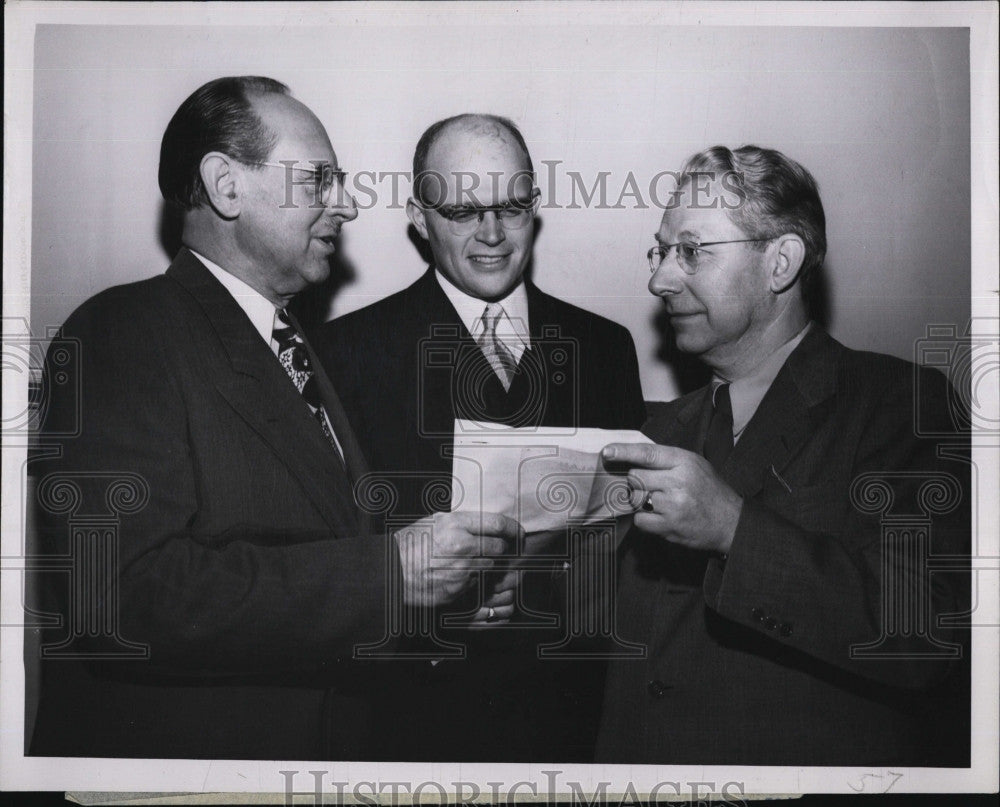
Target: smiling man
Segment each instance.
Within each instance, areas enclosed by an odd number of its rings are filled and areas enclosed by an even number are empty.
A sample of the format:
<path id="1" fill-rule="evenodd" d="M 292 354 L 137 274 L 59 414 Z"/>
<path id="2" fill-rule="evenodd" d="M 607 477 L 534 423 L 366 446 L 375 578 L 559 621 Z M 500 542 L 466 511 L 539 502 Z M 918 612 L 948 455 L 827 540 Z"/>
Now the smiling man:
<path id="1" fill-rule="evenodd" d="M 472 585 L 472 575 L 518 538 L 518 525 L 500 515 L 441 513 L 391 535 L 372 529 L 351 488 L 368 470 L 354 430 L 286 304 L 299 292 L 326 279 L 336 236 L 357 214 L 329 138 L 317 117 L 277 81 L 259 77 L 230 77 L 206 83 L 181 104 L 163 135 L 159 175 L 163 198 L 182 212 L 182 248 L 165 274 L 105 291 L 84 303 L 67 321 L 54 348 L 75 341 L 81 360 L 73 383 L 55 387 L 40 440 L 47 449 L 37 462 L 43 523 L 38 550 L 43 557 L 75 560 L 72 582 L 53 574 L 49 610 L 61 614 L 63 630 L 44 635 L 42 696 L 31 753 L 56 756 L 261 759 L 368 759 L 382 734 L 368 707 L 367 673 L 354 659 L 355 645 L 383 638 L 390 589 L 411 606 L 427 606 L 455 598 Z M 98 519 L 106 531 L 74 532 L 80 519 Z"/>
<path id="2" fill-rule="evenodd" d="M 662 299 L 678 350 L 701 358 L 715 376 L 709 385 L 673 402 L 643 430 L 660 445 L 610 445 L 603 451 L 606 466 L 628 472 L 637 512 L 625 545 L 617 613 L 621 635 L 648 647 L 646 659 L 611 663 L 597 756 L 600 762 L 743 765 L 964 765 L 968 759 L 967 648 L 954 625 L 968 604 L 967 572 L 929 573 L 931 554 L 957 558 L 969 551 L 968 465 L 959 459 L 967 448 L 945 376 L 888 356 L 845 348 L 808 317 L 807 286 L 817 282 L 826 251 L 825 216 L 816 184 L 809 172 L 777 151 L 750 146 L 732 150 L 718 146 L 691 157 L 680 176 L 678 196 L 665 212 L 650 253 L 650 291 Z"/>
<path id="3" fill-rule="evenodd" d="M 315 340 L 375 471 L 394 488 L 392 518 L 418 517 L 449 506 L 454 419 L 496 422 L 528 428 L 553 427 L 638 428 L 645 418 L 634 345 L 627 329 L 540 291 L 528 278 L 540 200 L 526 143 L 513 122 L 496 116 L 465 114 L 434 123 L 420 138 L 413 157 L 414 193 L 406 209 L 417 234 L 429 244 L 433 265 L 411 286 L 370 306 L 330 322 Z M 433 614 L 438 637 L 465 645 L 468 659 L 388 664 L 399 678 L 383 687 L 386 719 L 394 722 L 384 756 L 408 760 L 590 760 L 602 675 L 601 662 L 564 663 L 537 659 L 536 644 L 559 641 L 559 630 L 515 629 L 501 625 L 475 633 L 441 626 L 442 613 Z M 547 570 L 523 575 L 522 602 L 549 613 L 559 613 L 564 591 Z M 494 590 L 504 590 L 510 580 L 505 577 Z M 426 651 L 441 650 L 432 640 Z M 428 637 L 412 635 L 413 645 Z"/>

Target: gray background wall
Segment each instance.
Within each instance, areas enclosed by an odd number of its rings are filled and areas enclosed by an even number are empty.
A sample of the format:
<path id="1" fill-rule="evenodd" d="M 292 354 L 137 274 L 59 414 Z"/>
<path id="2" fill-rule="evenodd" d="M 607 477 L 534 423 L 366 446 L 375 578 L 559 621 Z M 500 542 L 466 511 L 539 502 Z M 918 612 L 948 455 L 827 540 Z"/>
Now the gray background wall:
<path id="1" fill-rule="evenodd" d="M 820 185 L 828 217 L 827 324 L 847 345 L 912 357 L 914 343 L 932 322 L 965 325 L 970 313 L 970 146 L 968 29 L 826 28 L 538 25 L 356 25 L 342 6 L 326 21 L 303 27 L 166 27 L 39 25 L 35 41 L 31 309 L 32 332 L 60 323 L 86 297 L 110 285 L 162 273 L 177 236 L 164 215 L 155 179 L 160 137 L 175 108 L 196 86 L 219 75 L 257 73 L 280 79 L 325 122 L 342 164 L 352 171 L 409 171 L 413 145 L 425 127 L 438 118 L 464 111 L 490 111 L 512 117 L 522 128 L 534 158 L 544 194 L 561 206 L 543 210 L 532 272 L 540 287 L 628 326 L 636 339 L 646 399 L 675 398 L 681 381 L 662 357 L 657 301 L 648 294 L 645 254 L 661 216 L 647 192 L 657 172 L 678 168 L 687 155 L 708 145 L 754 143 L 778 148 L 810 168 Z M 410 284 L 424 269 L 388 180 L 377 185 L 378 200 L 345 229 L 338 260 L 338 280 L 316 304 L 331 317 L 357 308 Z M 607 171 L 607 206 L 570 209 L 572 170 L 589 186 Z M 613 209 L 631 171 L 644 198 L 624 197 L 621 209 Z M 544 161 L 558 161 L 553 188 Z M 404 202 L 410 188 L 403 181 L 397 202 Z"/>

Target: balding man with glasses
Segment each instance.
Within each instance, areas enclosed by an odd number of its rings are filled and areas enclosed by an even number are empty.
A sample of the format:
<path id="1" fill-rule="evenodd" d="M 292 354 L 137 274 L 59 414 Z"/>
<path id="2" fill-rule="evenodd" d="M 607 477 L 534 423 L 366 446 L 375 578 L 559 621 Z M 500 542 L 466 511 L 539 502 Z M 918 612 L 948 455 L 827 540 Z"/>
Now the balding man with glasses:
<path id="1" fill-rule="evenodd" d="M 413 285 L 373 305 L 330 322 L 316 339 L 318 352 L 333 377 L 374 471 L 392 484 L 394 517 L 420 516 L 448 507 L 455 418 L 529 428 L 566 427 L 639 428 L 645 417 L 634 345 L 627 329 L 540 291 L 528 277 L 540 197 L 526 143 L 514 123 L 498 116 L 464 114 L 435 123 L 420 137 L 413 160 L 414 188 L 406 209 L 413 227 L 429 247 L 431 266 Z M 566 625 L 546 630 L 495 625 L 498 605 L 512 603 L 515 577 L 487 578 L 477 598 L 465 604 L 474 622 L 486 627 L 477 632 L 441 625 L 463 609 L 434 613 L 435 637 L 411 635 L 411 650 L 424 642 L 430 661 L 390 662 L 383 667 L 399 676 L 383 687 L 386 713 L 394 724 L 383 754 L 390 759 L 523 761 L 543 759 L 590 761 L 603 674 L 601 661 L 569 663 L 537 658 L 537 644 L 557 642 Z M 554 580 L 551 570 L 524 573 L 519 598 L 546 613 L 565 615 L 561 563 Z M 466 647 L 468 658 L 436 662 L 433 655 L 448 640 Z M 527 618 L 519 609 L 513 623 Z"/>
<path id="2" fill-rule="evenodd" d="M 959 559 L 969 551 L 968 465 L 960 459 L 969 439 L 961 434 L 958 403 L 944 376 L 893 357 L 845 348 L 809 318 L 808 287 L 818 282 L 826 251 L 825 216 L 816 184 L 807 169 L 775 150 L 749 146 L 731 150 L 718 145 L 689 159 L 649 251 L 650 291 L 662 299 L 678 351 L 698 357 L 712 371 L 712 383 L 669 404 L 644 430 L 658 445 L 610 445 L 602 452 L 606 467 L 628 474 L 637 513 L 625 544 L 617 607 L 619 633 L 649 650 L 642 660 L 615 659 L 609 670 L 597 759 L 609 763 L 761 765 L 962 765 L 968 762 L 967 638 L 955 626 L 968 603 L 967 571 L 930 573 L 931 555 Z"/>

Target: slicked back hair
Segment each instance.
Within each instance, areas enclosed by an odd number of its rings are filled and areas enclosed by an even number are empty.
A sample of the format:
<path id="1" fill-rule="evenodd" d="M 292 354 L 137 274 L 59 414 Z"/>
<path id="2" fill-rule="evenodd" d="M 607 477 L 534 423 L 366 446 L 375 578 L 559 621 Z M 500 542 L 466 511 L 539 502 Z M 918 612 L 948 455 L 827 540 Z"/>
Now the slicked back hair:
<path id="1" fill-rule="evenodd" d="M 805 295 L 809 292 L 822 266 L 826 253 L 825 216 L 816 181 L 803 166 L 776 150 L 746 144 L 734 150 L 724 146 L 714 146 L 692 156 L 682 170 L 678 187 L 691 182 L 696 175 L 713 174 L 717 180 L 725 174 L 731 174 L 726 187 L 734 187 L 741 203 L 729 212 L 731 218 L 749 237 L 772 238 L 787 233 L 797 234 L 805 243 L 805 255 L 798 279 Z M 751 245 L 764 250 L 765 244 Z"/>
<path id="2" fill-rule="evenodd" d="M 278 139 L 277 135 L 264 124 L 252 107 L 252 97 L 269 94 L 291 94 L 287 86 L 273 79 L 257 76 L 220 77 L 201 86 L 182 103 L 167 126 L 161 144 L 158 178 L 161 193 L 167 202 L 184 210 L 190 210 L 208 204 L 208 198 L 200 174 L 201 159 L 209 152 L 218 151 L 245 163 L 261 162 L 267 159 Z"/>
<path id="3" fill-rule="evenodd" d="M 443 131 L 453 126 L 463 126 L 470 131 L 475 131 L 485 124 L 493 124 L 507 131 L 524 154 L 528 174 L 533 176 L 534 170 L 530 154 L 523 136 L 515 123 L 506 117 L 491 114 L 465 113 L 435 122 L 423 133 L 417 144 L 413 159 L 413 193 L 416 200 L 422 204 L 427 204 L 422 192 L 423 178 L 428 174 L 427 161 L 430 150 Z"/>

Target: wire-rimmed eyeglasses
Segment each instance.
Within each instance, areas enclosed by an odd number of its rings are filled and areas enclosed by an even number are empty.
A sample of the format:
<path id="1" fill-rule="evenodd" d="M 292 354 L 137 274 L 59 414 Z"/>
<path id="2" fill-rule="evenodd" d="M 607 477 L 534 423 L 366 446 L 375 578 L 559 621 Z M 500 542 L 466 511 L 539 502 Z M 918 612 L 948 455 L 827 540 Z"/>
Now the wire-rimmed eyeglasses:
<path id="1" fill-rule="evenodd" d="M 677 260 L 683 271 L 689 275 L 693 275 L 697 272 L 703 257 L 702 252 L 708 247 L 727 244 L 765 242 L 773 239 L 767 238 L 751 238 L 708 242 L 683 241 L 673 244 L 658 244 L 652 247 L 647 253 L 651 272 L 656 272 L 660 267 L 669 254 L 671 249 L 677 249 Z"/>
<path id="2" fill-rule="evenodd" d="M 293 159 L 281 162 L 263 161 L 244 163 L 249 165 L 280 168 L 290 171 L 296 171 L 311 174 L 313 182 L 312 189 L 315 203 L 326 205 L 329 201 L 333 188 L 339 184 L 343 188 L 346 182 L 347 172 L 340 168 L 332 166 L 328 163 L 314 163 L 312 167 L 298 166 Z M 298 184 L 308 184 L 308 182 L 303 182 Z"/>

